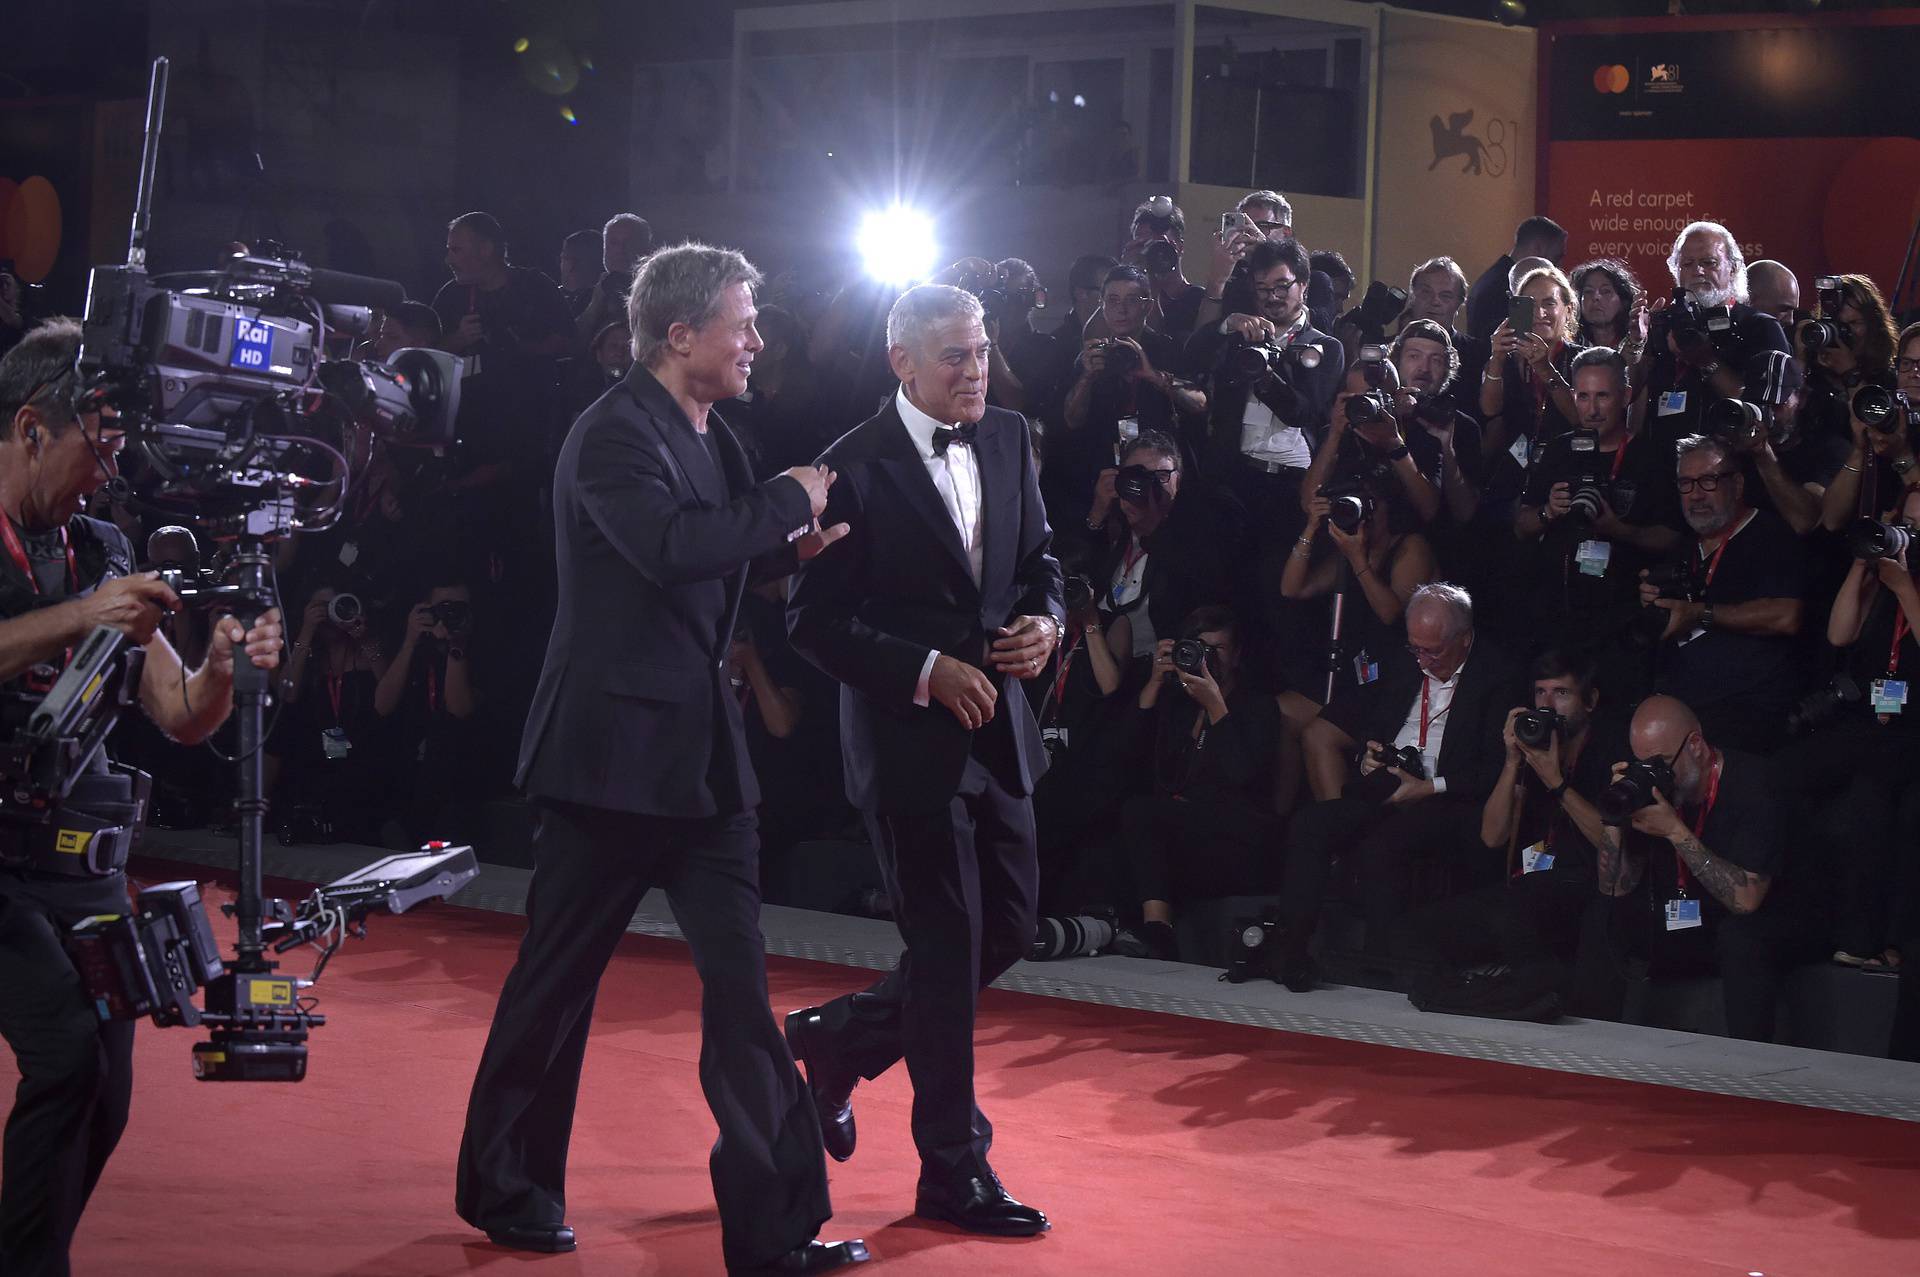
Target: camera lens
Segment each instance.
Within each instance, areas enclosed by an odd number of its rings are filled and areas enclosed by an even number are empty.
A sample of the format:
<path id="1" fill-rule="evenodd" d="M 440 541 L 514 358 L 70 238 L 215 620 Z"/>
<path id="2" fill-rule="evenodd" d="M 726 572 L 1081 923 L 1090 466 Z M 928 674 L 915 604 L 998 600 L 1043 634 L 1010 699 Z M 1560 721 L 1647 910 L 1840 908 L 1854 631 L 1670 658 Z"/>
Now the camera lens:
<path id="1" fill-rule="evenodd" d="M 1196 676 L 1200 675 L 1209 655 L 1209 645 L 1198 639 L 1182 639 L 1175 642 L 1171 654 L 1172 662 L 1177 669 L 1189 675 Z"/>
<path id="2" fill-rule="evenodd" d="M 1089 606 L 1093 598 L 1093 589 L 1089 579 L 1078 574 L 1068 576 L 1065 580 L 1063 588 L 1063 604 L 1068 612 L 1077 612 Z"/>
<path id="3" fill-rule="evenodd" d="M 1517 740 L 1531 748 L 1539 749 L 1547 746 L 1561 726 L 1560 715 L 1550 710 L 1532 709 L 1524 712 L 1514 720 L 1514 734 Z"/>
<path id="4" fill-rule="evenodd" d="M 364 613 L 362 603 L 355 594 L 342 592 L 337 594 L 328 602 L 328 616 L 335 624 L 343 626 L 351 624 L 361 618 Z"/>
<path id="5" fill-rule="evenodd" d="M 1903 525 L 1882 523 L 1869 517 L 1864 517 L 1856 523 L 1849 536 L 1849 546 L 1855 558 L 1864 560 L 1896 559 L 1906 551 L 1911 542 L 1913 533 Z"/>

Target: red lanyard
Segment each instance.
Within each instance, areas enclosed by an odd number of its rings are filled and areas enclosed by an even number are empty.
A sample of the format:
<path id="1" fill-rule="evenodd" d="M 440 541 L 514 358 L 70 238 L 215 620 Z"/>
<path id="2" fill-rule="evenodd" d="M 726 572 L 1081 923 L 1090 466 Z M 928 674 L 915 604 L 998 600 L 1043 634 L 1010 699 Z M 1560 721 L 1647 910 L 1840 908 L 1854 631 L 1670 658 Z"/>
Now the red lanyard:
<path id="1" fill-rule="evenodd" d="M 427 696 L 430 715 L 437 711 L 438 695 L 438 678 L 435 666 L 430 662 L 427 669 Z M 744 697 L 742 702 L 744 706 Z"/>
<path id="2" fill-rule="evenodd" d="M 1628 448 L 1633 440 L 1631 435 L 1621 443 L 1615 453 L 1611 473 L 1611 478 L 1616 481 L 1618 480 Z"/>
<path id="3" fill-rule="evenodd" d="M 10 556 L 25 576 L 34 593 L 39 596 L 41 590 L 32 564 L 9 517 L 0 516 L 0 536 Z M 67 564 L 70 590 L 78 591 L 78 577 L 75 556 L 65 527 L 60 528 L 60 537 Z"/>
<path id="4" fill-rule="evenodd" d="M 341 725 L 343 674 L 331 671 L 326 677 L 327 689 L 333 713 L 333 723 L 336 727 Z"/>
<path id="5" fill-rule="evenodd" d="M 1896 616 L 1892 641 L 1890 645 L 1886 676 L 1889 680 L 1894 679 L 1897 674 L 1901 643 L 1911 630 L 1904 611 L 1898 607 L 1896 602 Z"/>
<path id="6" fill-rule="evenodd" d="M 1705 797 L 1693 825 L 1693 832 L 1697 842 L 1701 837 L 1708 817 L 1717 799 L 1724 761 L 1724 755 L 1716 754 Z M 1675 858 L 1677 885 L 1680 894 L 1684 897 L 1688 894 L 1691 881 L 1683 859 L 1676 853 Z"/>
<path id="7" fill-rule="evenodd" d="M 1750 512 L 1747 518 L 1726 537 L 1715 551 L 1705 570 L 1702 591 L 1711 586 L 1720 561 L 1732 539 L 1751 522 L 1757 512 Z M 1701 553 L 1704 560 L 1704 549 Z"/>

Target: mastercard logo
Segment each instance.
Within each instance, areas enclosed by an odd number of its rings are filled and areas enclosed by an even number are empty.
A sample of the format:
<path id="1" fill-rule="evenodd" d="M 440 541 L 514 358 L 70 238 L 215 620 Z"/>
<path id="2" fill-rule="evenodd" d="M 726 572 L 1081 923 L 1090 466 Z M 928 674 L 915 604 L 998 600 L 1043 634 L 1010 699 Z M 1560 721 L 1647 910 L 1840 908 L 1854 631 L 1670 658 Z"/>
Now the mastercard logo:
<path id="1" fill-rule="evenodd" d="M 1598 66 L 1593 75 L 1593 85 L 1599 94 L 1617 94 L 1626 92 L 1630 83 L 1630 76 L 1627 68 L 1621 64 Z"/>
<path id="2" fill-rule="evenodd" d="M 44 279 L 52 269 L 60 248 L 62 228 L 61 202 L 54 186 L 44 176 L 32 176 L 19 183 L 0 176 L 0 258 L 14 258 L 18 276 L 23 282 L 36 283 Z"/>

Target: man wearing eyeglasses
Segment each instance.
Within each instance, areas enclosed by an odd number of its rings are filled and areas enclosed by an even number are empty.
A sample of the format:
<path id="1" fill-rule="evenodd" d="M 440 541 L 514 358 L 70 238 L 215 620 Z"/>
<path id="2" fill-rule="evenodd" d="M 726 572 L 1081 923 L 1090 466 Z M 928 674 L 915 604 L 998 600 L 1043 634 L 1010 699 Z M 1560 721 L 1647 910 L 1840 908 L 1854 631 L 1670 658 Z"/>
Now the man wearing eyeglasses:
<path id="1" fill-rule="evenodd" d="M 1655 655 L 1654 690 L 1684 698 L 1718 741 L 1763 754 L 1777 747 L 1796 690 L 1795 639 L 1803 625 L 1808 569 L 1803 543 L 1779 516 L 1748 504 L 1739 463 L 1726 444 L 1705 436 L 1690 436 L 1678 442 L 1677 485 L 1684 518 L 1693 535 L 1680 561 L 1691 588 L 1672 598 L 1644 579 L 1640 587 L 1642 604 L 1668 613 Z"/>
<path id="2" fill-rule="evenodd" d="M 234 662 L 242 651 L 264 669 L 279 664 L 279 612 L 270 610 L 249 630 L 230 616 L 216 621 L 207 659 L 190 672 L 158 626 L 180 601 L 153 573 L 135 573 L 133 549 L 117 526 L 83 515 L 85 501 L 115 475 L 124 437 L 111 414 L 76 395 L 80 326 L 72 320 L 51 320 L 31 330 L 0 364 L 0 691 L 29 702 L 48 691 L 71 652 L 99 626 L 111 627 L 145 650 L 138 694 L 143 711 L 166 736 L 183 745 L 204 742 L 231 713 Z M 124 844 L 111 849 L 104 833 L 78 853 L 56 840 L 57 826 L 0 826 L 0 1031 L 15 1054 L 20 1077 L 8 1119 L 0 1178 L 0 1273 L 63 1274 L 78 1218 L 126 1124 L 130 1104 L 133 1021 L 101 1021 L 60 935 L 88 916 L 129 912 Z M 101 756 L 79 784 L 109 802 L 140 804 L 140 774 L 109 769 Z"/>
<path id="3" fill-rule="evenodd" d="M 1793 965 L 1820 957 L 1819 933 L 1803 896 L 1781 878 L 1787 861 L 1788 814 L 1761 758 L 1722 745 L 1686 702 L 1669 696 L 1653 696 L 1637 707 L 1628 738 L 1635 759 L 1671 768 L 1672 783 L 1632 815 L 1630 829 L 1609 826 L 1598 856 L 1600 892 L 1618 901 L 1615 919 L 1629 945 L 1645 955 L 1654 978 L 1720 974 L 1728 1033 L 1737 1038 L 1771 1041 L 1780 976 Z M 1616 778 L 1627 769 L 1623 760 L 1613 767 Z"/>
<path id="4" fill-rule="evenodd" d="M 1315 802 L 1294 813 L 1286 839 L 1282 981 L 1290 990 L 1307 992 L 1319 979 L 1310 948 L 1336 857 L 1358 858 L 1365 911 L 1367 952 L 1376 959 L 1390 959 L 1406 947 L 1398 929 L 1417 879 L 1444 878 L 1446 890 L 1461 890 L 1498 880 L 1503 866 L 1479 841 L 1481 806 L 1505 764 L 1503 730 L 1508 711 L 1521 701 L 1521 672 L 1498 648 L 1476 636 L 1471 597 L 1452 583 L 1431 583 L 1416 589 L 1406 611 L 1406 651 L 1383 653 L 1374 678 L 1343 689 L 1304 731 L 1303 750 Z M 1386 757 L 1388 750 L 1416 752 L 1422 775 Z"/>

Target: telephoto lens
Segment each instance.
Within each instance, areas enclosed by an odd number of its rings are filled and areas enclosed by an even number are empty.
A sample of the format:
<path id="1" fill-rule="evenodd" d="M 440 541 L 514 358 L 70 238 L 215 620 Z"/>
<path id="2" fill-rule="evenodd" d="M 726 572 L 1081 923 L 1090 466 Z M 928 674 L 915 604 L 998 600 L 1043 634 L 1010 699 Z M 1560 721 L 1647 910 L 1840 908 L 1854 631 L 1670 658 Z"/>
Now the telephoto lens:
<path id="1" fill-rule="evenodd" d="M 1764 414 L 1758 406 L 1741 399 L 1726 398 L 1710 402 L 1702 413 L 1702 428 L 1705 433 L 1724 442 L 1738 446 L 1743 445 L 1766 431 Z"/>
<path id="2" fill-rule="evenodd" d="M 1039 919 L 1035 938 L 1029 948 L 1028 959 L 1034 961 L 1047 961 L 1073 957 L 1092 956 L 1112 945 L 1116 930 L 1113 920 L 1087 915 L 1069 916 L 1043 917 Z"/>
<path id="3" fill-rule="evenodd" d="M 1874 384 L 1866 384 L 1855 391 L 1851 401 L 1852 414 L 1872 429 L 1885 434 L 1895 433 L 1913 423 L 1915 416 L 1912 406 L 1904 393 L 1898 390 Z"/>
<path id="4" fill-rule="evenodd" d="M 355 594 L 343 592 L 334 595 L 328 604 L 328 616 L 335 624 L 343 627 L 351 624 L 365 616 L 361 600 Z"/>
<path id="5" fill-rule="evenodd" d="M 1897 559 L 1909 548 L 1913 534 L 1906 526 L 1895 523 L 1884 523 L 1864 516 L 1854 526 L 1849 535 L 1849 546 L 1855 558 L 1864 560 Z"/>

